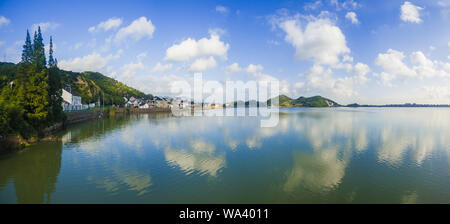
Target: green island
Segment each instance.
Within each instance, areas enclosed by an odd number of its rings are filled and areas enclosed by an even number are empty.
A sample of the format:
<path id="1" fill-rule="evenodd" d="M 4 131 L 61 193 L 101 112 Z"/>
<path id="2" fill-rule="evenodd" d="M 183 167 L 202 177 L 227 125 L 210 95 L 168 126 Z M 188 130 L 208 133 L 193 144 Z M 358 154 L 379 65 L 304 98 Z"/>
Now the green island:
<path id="1" fill-rule="evenodd" d="M 332 100 L 325 98 L 321 96 L 305 97 L 302 96 L 296 99 L 293 99 L 285 95 L 280 95 L 279 98 L 279 106 L 282 107 L 331 107 L 340 106 L 339 104 Z M 268 105 L 271 105 L 273 99 L 269 99 L 267 102 Z"/>

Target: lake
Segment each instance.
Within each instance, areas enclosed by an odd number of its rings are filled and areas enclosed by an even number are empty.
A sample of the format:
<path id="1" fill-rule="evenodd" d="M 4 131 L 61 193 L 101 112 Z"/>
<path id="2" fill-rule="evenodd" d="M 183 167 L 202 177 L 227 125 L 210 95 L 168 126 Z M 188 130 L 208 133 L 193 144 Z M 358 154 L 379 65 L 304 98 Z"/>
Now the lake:
<path id="1" fill-rule="evenodd" d="M 0 156 L 0 203 L 450 203 L 450 108 L 290 108 L 280 110 L 278 126 L 271 128 L 260 128 L 260 117 L 232 117 L 194 116 L 176 117 L 166 113 L 144 114 L 112 117 L 79 124 L 57 134 L 61 137 L 61 141 L 39 143 L 19 152 Z"/>

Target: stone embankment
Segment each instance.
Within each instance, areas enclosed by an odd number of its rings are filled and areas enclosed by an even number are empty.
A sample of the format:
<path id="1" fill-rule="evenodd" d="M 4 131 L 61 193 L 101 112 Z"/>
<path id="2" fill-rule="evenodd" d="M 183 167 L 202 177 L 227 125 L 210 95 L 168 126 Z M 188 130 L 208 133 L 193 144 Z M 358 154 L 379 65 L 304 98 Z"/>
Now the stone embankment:
<path id="1" fill-rule="evenodd" d="M 68 126 L 69 125 L 86 121 L 94 119 L 102 118 L 103 116 L 103 112 L 101 111 L 79 111 L 77 112 L 70 112 L 65 115 L 67 115 L 67 119 L 64 123 L 64 126 Z"/>
<path id="2" fill-rule="evenodd" d="M 114 112 L 119 113 L 145 113 L 162 112 L 171 112 L 171 109 L 169 108 L 163 108 L 157 107 L 159 108 L 154 107 L 156 108 L 144 108 L 116 108 L 115 107 Z"/>

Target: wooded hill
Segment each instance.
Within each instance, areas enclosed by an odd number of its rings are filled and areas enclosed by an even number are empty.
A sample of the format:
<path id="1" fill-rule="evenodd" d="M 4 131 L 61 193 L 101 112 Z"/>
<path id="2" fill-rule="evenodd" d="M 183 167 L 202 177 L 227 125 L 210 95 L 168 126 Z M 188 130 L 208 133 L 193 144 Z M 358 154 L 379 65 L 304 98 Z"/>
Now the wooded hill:
<path id="1" fill-rule="evenodd" d="M 281 107 L 333 107 L 342 106 L 337 103 L 336 102 L 326 98 L 319 96 L 308 97 L 304 97 L 302 96 L 296 99 L 293 99 L 285 95 L 280 95 L 279 97 L 279 101 L 278 105 Z M 266 105 L 270 106 L 275 98 L 270 99 L 266 101 L 268 102 L 259 102 L 255 100 L 247 101 L 245 103 L 242 101 L 236 101 L 231 104 L 235 106 L 233 107 L 238 107 L 241 105 L 247 107 L 256 105 L 257 106 L 266 106 Z"/>
<path id="2" fill-rule="evenodd" d="M 100 100 L 102 104 L 102 92 L 104 95 L 105 105 L 115 104 L 116 105 L 120 105 L 125 103 L 123 97 L 128 97 L 135 96 L 141 98 L 152 98 L 152 94 L 146 94 L 140 91 L 130 87 L 116 80 L 97 72 L 75 72 L 60 70 L 61 83 L 64 88 L 71 87 L 72 92 L 82 97 L 82 101 L 86 104 L 96 102 Z M 7 85 L 12 81 L 16 79 L 18 65 L 11 63 L 0 62 L 0 89 Z"/>
<path id="3" fill-rule="evenodd" d="M 329 99 L 319 96 L 308 97 L 304 97 L 302 96 L 296 99 L 293 99 L 285 95 L 280 95 L 279 98 L 279 106 L 282 107 L 330 107 L 341 106 L 337 103 Z M 272 104 L 273 99 L 271 99 L 267 101 L 268 106 Z"/>

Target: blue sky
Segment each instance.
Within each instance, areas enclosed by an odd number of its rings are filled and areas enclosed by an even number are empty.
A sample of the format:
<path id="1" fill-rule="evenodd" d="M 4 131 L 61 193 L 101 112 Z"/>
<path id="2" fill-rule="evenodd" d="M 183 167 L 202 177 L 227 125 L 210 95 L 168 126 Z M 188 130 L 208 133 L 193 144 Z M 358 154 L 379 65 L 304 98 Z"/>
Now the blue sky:
<path id="1" fill-rule="evenodd" d="M 0 59 L 18 63 L 27 28 L 32 31 L 40 24 L 43 30 L 46 46 L 52 34 L 60 68 L 76 71 L 98 71 L 145 92 L 160 95 L 170 95 L 170 83 L 177 80 L 192 80 L 193 73 L 202 72 L 205 80 L 280 80 L 280 92 L 293 97 L 319 95 L 331 98 L 341 103 L 350 103 L 354 102 L 375 104 L 412 102 L 423 103 L 450 103 L 450 19 L 450 0 L 410 1 L 387 0 L 383 1 L 329 0 L 294 1 L 37 1 L 1 0 L 0 5 Z"/>

